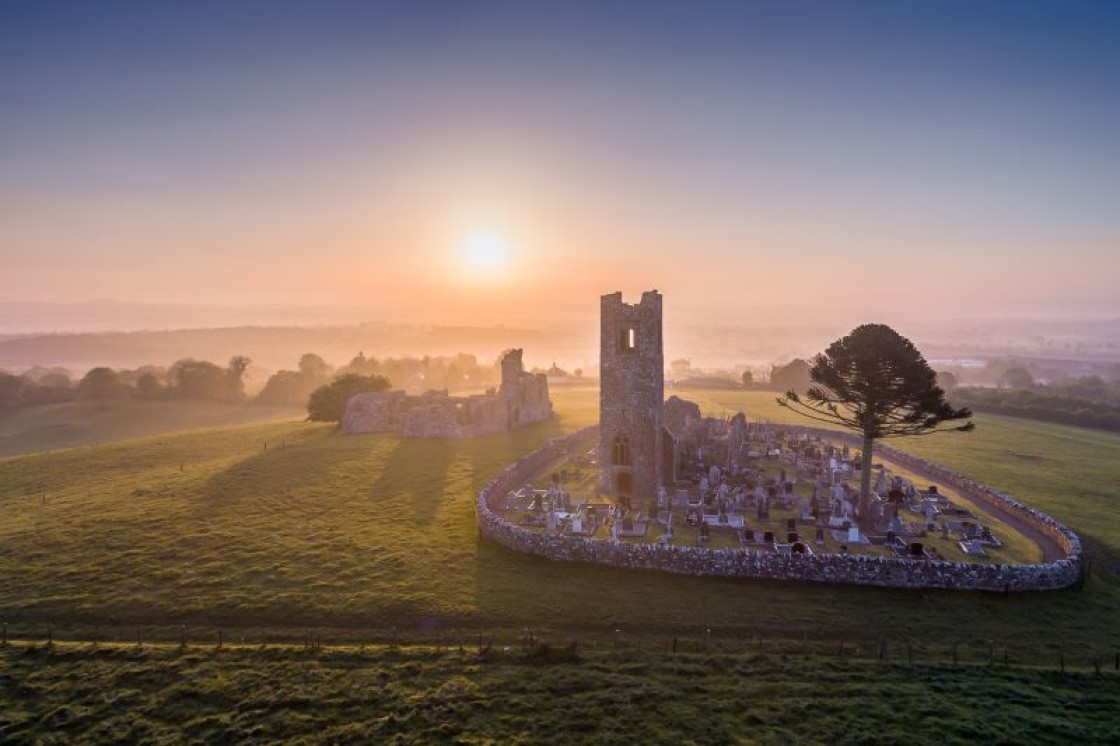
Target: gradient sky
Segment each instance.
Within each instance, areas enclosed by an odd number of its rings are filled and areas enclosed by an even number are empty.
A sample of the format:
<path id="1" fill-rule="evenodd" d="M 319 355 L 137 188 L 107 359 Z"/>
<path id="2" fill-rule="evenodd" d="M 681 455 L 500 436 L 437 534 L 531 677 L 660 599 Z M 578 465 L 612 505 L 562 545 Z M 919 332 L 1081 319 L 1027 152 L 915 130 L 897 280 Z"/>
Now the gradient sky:
<path id="1" fill-rule="evenodd" d="M 596 311 L 598 294 L 658 287 L 676 307 L 746 315 L 760 309 L 886 319 L 898 314 L 1114 316 L 1120 309 L 1120 3 L 1032 2 L 741 3 L 91 2 L 0 2 L 0 301 L 113 299 L 162 302 L 338 304 L 369 309 L 370 315 L 482 322 Z M 490 270 L 464 260 L 464 243 L 498 235 L 506 259 Z"/>

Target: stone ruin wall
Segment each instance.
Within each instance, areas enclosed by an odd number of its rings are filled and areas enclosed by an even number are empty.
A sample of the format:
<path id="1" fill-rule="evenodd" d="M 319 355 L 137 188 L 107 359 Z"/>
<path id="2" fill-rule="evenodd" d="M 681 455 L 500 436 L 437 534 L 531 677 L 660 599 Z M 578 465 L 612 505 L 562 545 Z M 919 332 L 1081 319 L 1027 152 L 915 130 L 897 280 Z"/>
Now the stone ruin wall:
<path id="1" fill-rule="evenodd" d="M 408 395 L 401 391 L 357 394 L 348 401 L 339 426 L 348 434 L 384 432 L 398 432 L 407 437 L 439 437 L 452 438 L 469 437 L 500 432 L 549 419 L 553 414 L 546 375 L 524 372 L 521 349 L 506 351 L 502 361 L 502 381 L 498 392 L 471 396 L 453 397 L 444 392 L 430 392 L 420 395 Z"/>
<path id="2" fill-rule="evenodd" d="M 703 547 L 661 546 L 654 543 L 635 544 L 566 536 L 549 537 L 513 524 L 491 509 L 491 499 L 499 501 L 563 456 L 589 449 L 600 432 L 593 426 L 556 440 L 512 463 L 479 492 L 476 508 L 480 534 L 513 550 L 561 561 L 600 563 L 622 568 L 653 570 L 678 574 L 836 583 L 912 589 L 929 588 L 1007 592 L 1054 590 L 1069 587 L 1081 577 L 1082 549 L 1077 535 L 1061 523 L 997 490 L 987 487 L 925 460 L 884 447 L 882 452 L 893 460 L 999 510 L 1028 521 L 1057 540 L 1068 556 L 1053 562 L 1027 565 L 975 564 L 945 560 L 897 558 L 854 554 L 782 555 L 750 549 L 712 549 Z M 800 428 L 835 438 L 845 434 L 813 428 Z"/>

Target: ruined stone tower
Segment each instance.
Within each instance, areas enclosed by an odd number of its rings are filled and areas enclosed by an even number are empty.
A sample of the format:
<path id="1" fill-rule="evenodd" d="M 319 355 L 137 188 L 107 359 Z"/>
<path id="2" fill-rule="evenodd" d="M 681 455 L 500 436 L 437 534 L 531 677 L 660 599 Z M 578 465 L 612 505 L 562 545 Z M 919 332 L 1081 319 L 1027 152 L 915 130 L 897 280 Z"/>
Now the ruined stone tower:
<path id="1" fill-rule="evenodd" d="M 656 290 L 644 292 L 638 304 L 624 304 L 621 292 L 601 296 L 600 407 L 600 440 L 598 449 L 599 491 L 604 494 L 655 500 L 663 475 L 663 424 L 664 374 L 662 332 L 662 296 Z"/>

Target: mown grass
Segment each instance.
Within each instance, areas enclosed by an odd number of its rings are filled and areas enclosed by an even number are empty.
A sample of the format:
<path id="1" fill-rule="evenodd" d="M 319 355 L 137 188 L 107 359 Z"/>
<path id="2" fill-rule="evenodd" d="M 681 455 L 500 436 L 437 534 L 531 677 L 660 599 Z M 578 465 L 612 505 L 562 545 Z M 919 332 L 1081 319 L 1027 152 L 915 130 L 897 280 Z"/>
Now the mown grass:
<path id="1" fill-rule="evenodd" d="M 994 666 L 906 663 L 771 654 L 677 653 L 628 649 L 552 653 L 539 647 L 494 650 L 368 647 L 360 649 L 197 648 L 59 646 L 31 648 L 11 646 L 0 650 L 0 739 L 12 742 L 247 742 L 428 744 L 629 743 L 820 744 L 1114 743 L 1120 740 L 1120 677 L 1112 673 L 1064 672 Z"/>
<path id="2" fill-rule="evenodd" d="M 1114 507 L 1120 476 L 1117 435 L 980 415 L 976 432 L 899 443 L 992 485 L 1004 488 L 1065 521 L 1086 538 L 1094 571 L 1081 590 L 1011 596 L 945 592 L 918 592 L 680 577 L 555 563 L 516 554 L 477 538 L 473 504 L 477 489 L 512 459 L 560 433 L 596 420 L 597 391 L 569 387 L 554 392 L 560 419 L 511 433 L 458 441 L 405 439 L 390 435 L 342 436 L 328 426 L 292 421 L 203 430 L 0 461 L 0 620 L 9 622 L 11 634 L 41 635 L 52 624 L 60 636 L 88 634 L 98 628 L 130 636 L 137 625 L 173 633 L 182 622 L 194 628 L 302 633 L 303 628 L 423 630 L 532 627 L 560 632 L 622 630 L 625 635 L 662 634 L 709 628 L 745 637 L 938 643 L 994 640 L 1020 657 L 1053 663 L 1058 648 L 1082 660 L 1120 648 L 1118 566 L 1120 527 Z M 730 402 L 753 417 L 787 417 L 764 392 L 688 392 L 711 409 Z"/>

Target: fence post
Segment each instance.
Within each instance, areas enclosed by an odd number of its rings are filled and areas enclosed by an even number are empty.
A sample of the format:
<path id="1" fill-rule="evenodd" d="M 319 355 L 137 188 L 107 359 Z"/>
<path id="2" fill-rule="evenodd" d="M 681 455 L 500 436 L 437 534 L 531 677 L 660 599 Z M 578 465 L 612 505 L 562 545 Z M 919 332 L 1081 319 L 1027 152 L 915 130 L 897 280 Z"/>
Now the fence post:
<path id="1" fill-rule="evenodd" d="M 223 634 L 221 630 L 218 630 L 217 643 L 217 649 L 220 650 L 222 649 L 223 641 Z"/>
<path id="2" fill-rule="evenodd" d="M 180 624 L 180 648 L 186 648 L 186 641 L 185 624 Z"/>
<path id="3" fill-rule="evenodd" d="M 47 645 L 49 646 L 53 645 L 53 632 L 52 627 L 48 624 L 47 631 Z"/>

